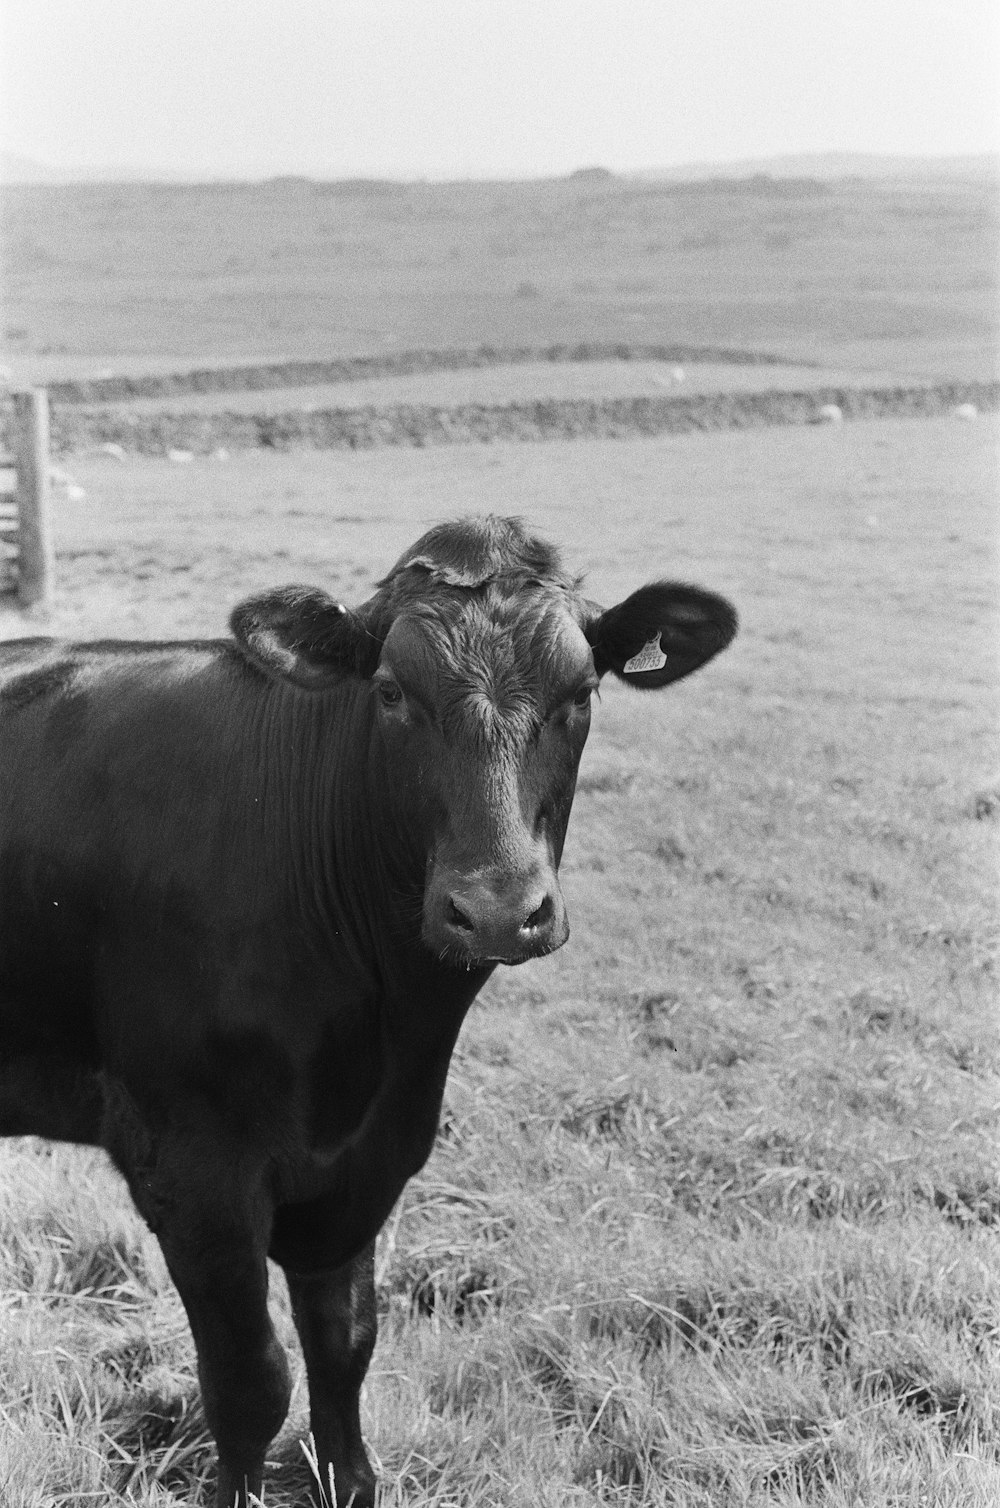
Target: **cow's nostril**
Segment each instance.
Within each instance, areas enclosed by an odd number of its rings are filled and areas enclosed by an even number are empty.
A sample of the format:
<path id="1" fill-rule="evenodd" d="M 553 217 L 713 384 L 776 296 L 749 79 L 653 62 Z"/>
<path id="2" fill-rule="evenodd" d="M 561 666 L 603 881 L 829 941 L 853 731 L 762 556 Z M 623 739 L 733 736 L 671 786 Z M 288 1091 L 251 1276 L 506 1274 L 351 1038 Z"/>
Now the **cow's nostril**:
<path id="1" fill-rule="evenodd" d="M 523 930 L 536 930 L 551 922 L 554 910 L 553 901 L 551 895 L 546 895 L 539 906 L 527 917 L 523 925 Z"/>
<path id="2" fill-rule="evenodd" d="M 447 912 L 447 918 L 450 925 L 471 932 L 475 931 L 475 923 L 455 903 L 453 899 L 449 898 Z"/>

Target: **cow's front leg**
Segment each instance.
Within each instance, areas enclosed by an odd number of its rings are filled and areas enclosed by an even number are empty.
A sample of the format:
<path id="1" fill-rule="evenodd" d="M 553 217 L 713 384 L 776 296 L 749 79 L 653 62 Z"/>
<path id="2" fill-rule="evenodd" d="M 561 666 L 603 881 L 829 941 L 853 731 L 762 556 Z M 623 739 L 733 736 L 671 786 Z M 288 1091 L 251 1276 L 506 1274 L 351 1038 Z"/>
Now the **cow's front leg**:
<path id="1" fill-rule="evenodd" d="M 374 1280 L 374 1241 L 354 1259 L 335 1269 L 304 1274 L 285 1268 L 294 1317 L 304 1354 L 309 1386 L 311 1427 L 316 1447 L 322 1487 L 329 1493 L 329 1479 L 332 1470 L 338 1508 L 369 1508 L 374 1503 L 375 1479 L 362 1439 L 359 1414 L 359 1395 L 375 1343 L 377 1327 Z"/>
<path id="2" fill-rule="evenodd" d="M 167 1264 L 187 1311 L 197 1350 L 199 1374 L 206 1416 L 219 1450 L 217 1508 L 249 1508 L 250 1494 L 260 1495 L 265 1451 L 286 1417 L 292 1389 L 287 1361 L 268 1314 L 266 1255 L 271 1219 L 267 1203 L 235 1159 L 220 1163 L 217 1150 L 190 1148 L 186 1181 L 173 1183 L 173 1191 L 157 1231 Z"/>

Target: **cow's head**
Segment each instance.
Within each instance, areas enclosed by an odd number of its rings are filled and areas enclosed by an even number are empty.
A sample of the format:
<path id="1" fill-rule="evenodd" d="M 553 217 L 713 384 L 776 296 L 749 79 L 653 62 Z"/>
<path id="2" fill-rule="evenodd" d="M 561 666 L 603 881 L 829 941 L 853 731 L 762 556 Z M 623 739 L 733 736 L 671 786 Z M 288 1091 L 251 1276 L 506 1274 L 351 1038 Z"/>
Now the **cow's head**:
<path id="1" fill-rule="evenodd" d="M 422 914 L 422 941 L 440 957 L 464 967 L 495 962 L 514 963 L 550 952 L 566 941 L 569 926 L 557 876 L 581 753 L 589 730 L 591 695 L 607 671 L 639 689 L 659 689 L 700 667 L 729 643 L 736 629 L 736 613 L 723 598 L 694 587 L 664 582 L 643 586 L 618 605 L 605 610 L 581 596 L 578 582 L 563 573 L 555 549 L 527 532 L 519 520 L 488 517 L 443 524 L 431 530 L 400 558 L 368 602 L 351 611 L 316 589 L 289 588 L 255 598 L 235 609 L 231 624 L 242 650 L 267 671 L 316 692 L 343 682 L 345 674 L 367 680 L 389 778 L 386 796 L 418 831 L 426 859 Z"/>

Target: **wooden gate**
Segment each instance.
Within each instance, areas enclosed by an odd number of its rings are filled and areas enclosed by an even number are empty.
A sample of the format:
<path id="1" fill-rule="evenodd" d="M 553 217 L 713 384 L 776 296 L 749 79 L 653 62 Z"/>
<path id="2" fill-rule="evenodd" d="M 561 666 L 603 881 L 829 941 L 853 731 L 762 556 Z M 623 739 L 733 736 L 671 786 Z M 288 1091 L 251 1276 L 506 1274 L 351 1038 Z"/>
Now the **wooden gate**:
<path id="1" fill-rule="evenodd" d="M 11 454 L 0 455 L 0 601 L 14 597 L 21 609 L 47 607 L 50 601 L 54 572 L 54 560 L 49 519 L 50 468 L 48 395 L 43 388 L 13 394 L 14 415 Z"/>

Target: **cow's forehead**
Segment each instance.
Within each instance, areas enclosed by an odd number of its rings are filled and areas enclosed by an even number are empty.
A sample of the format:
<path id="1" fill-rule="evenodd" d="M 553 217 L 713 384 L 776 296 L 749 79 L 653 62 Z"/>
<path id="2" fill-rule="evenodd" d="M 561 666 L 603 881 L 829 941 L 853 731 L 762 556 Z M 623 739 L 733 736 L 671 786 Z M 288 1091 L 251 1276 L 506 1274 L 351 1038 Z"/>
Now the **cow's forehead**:
<path id="1" fill-rule="evenodd" d="M 432 694 L 469 692 L 498 698 L 546 698 L 578 683 L 592 667 L 591 651 L 573 610 L 574 605 L 567 593 L 539 584 L 521 584 L 517 590 L 439 590 L 407 605 L 392 624 L 384 644 L 383 662 Z"/>
<path id="2" fill-rule="evenodd" d="M 401 584 L 404 590 L 416 577 L 468 588 L 480 587 L 517 577 L 542 584 L 569 586 L 571 582 L 563 573 L 556 547 L 529 533 L 523 521 L 515 518 L 486 515 L 448 521 L 431 528 L 403 554 L 380 585 Z"/>

